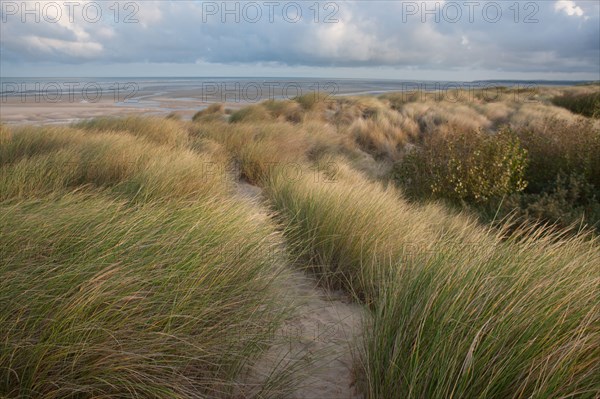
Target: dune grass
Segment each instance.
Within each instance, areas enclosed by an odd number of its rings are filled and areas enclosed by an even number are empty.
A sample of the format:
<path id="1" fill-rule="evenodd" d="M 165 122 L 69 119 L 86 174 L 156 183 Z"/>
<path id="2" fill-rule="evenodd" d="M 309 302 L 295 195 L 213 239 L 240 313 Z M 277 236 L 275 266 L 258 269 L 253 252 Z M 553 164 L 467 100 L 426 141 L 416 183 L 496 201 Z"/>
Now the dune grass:
<path id="1" fill-rule="evenodd" d="M 100 195 L 69 194 L 59 199 L 43 198 L 23 201 L 1 207 L 0 286 L 2 309 L 0 323 L 3 338 L 0 351 L 0 391 L 6 396 L 59 398 L 70 397 L 220 397 L 232 392 L 234 378 L 244 365 L 267 346 L 282 314 L 281 298 L 272 284 L 277 278 L 276 241 L 270 239 L 274 233 L 268 226 L 257 224 L 235 203 L 205 203 L 176 209 L 150 204 L 130 209 L 122 202 Z"/>
<path id="2" fill-rule="evenodd" d="M 598 164 L 594 156 L 600 131 L 594 119 L 583 119 L 551 103 L 557 95 L 588 95 L 594 87 L 524 91 L 499 88 L 494 99 L 481 92 L 471 93 L 471 100 L 454 103 L 446 99 L 390 94 L 379 97 L 324 98 L 312 95 L 288 101 L 269 101 L 234 112 L 228 120 L 223 105 L 213 105 L 188 122 L 171 118 L 100 118 L 65 127 L 0 127 L 0 304 L 0 397 L 78 397 L 236 398 L 250 391 L 257 397 L 284 397 L 295 376 L 277 368 L 262 386 L 244 390 L 244 374 L 274 340 L 273 333 L 293 310 L 294 298 L 283 292 L 287 258 L 302 260 L 326 285 L 344 289 L 368 307 L 370 315 L 357 350 L 355 372 L 359 388 L 369 398 L 596 398 L 600 393 L 600 306 L 598 302 L 600 251 L 598 237 L 529 224 L 485 226 L 471 213 L 461 213 L 440 203 L 408 200 L 393 177 L 394 167 L 426 146 L 428 140 L 450 139 L 471 131 L 490 139 L 507 126 L 514 130 L 529 158 L 524 175 L 531 190 L 546 191 L 560 174 L 576 175 L 590 205 L 597 206 Z M 258 217 L 254 208 L 234 196 L 234 182 L 238 178 L 262 187 L 276 218 Z M 471 145 L 481 168 L 493 166 L 505 173 L 504 163 Z M 514 100 L 520 94 L 536 97 L 536 104 Z"/>
<path id="3" fill-rule="evenodd" d="M 283 128 L 269 136 L 228 133 L 236 138 L 234 153 L 249 147 L 258 149 L 253 155 L 240 161 L 250 164 L 274 147 L 275 167 L 254 182 L 261 184 L 287 227 L 285 233 L 290 248 L 309 263 L 321 280 L 334 287 L 345 289 L 372 309 L 371 325 L 367 326 L 357 365 L 361 388 L 369 398 L 476 397 L 480 398 L 533 397 L 596 397 L 600 392 L 595 376 L 600 372 L 600 351 L 595 343 L 600 340 L 597 293 L 600 281 L 596 265 L 600 263 L 598 240 L 585 235 L 572 235 L 537 227 L 483 228 L 474 218 L 455 214 L 439 204 L 409 204 L 398 190 L 367 179 L 346 162 L 361 149 L 376 157 L 388 159 L 402 156 L 406 144 L 421 145 L 411 134 L 409 119 L 418 124 L 421 134 L 447 135 L 466 130 L 490 129 L 515 115 L 514 128 L 526 128 L 538 137 L 551 125 L 546 118 L 555 110 L 551 105 L 505 104 L 504 109 L 483 100 L 479 103 L 455 105 L 450 104 L 406 103 L 393 113 L 382 103 L 340 100 L 330 123 L 335 123 L 337 134 L 354 140 L 355 148 L 347 140 L 334 151 L 330 146 L 316 158 L 307 157 L 312 143 L 300 126 L 295 131 L 305 139 L 287 148 L 270 143 L 290 138 Z M 285 161 L 297 160 L 303 168 L 299 177 L 290 178 L 279 168 Z M 387 124 L 409 133 L 388 137 L 390 144 L 383 144 L 378 129 Z M 325 174 L 314 173 L 305 162 L 313 159 L 317 167 L 331 158 L 336 166 Z M 570 124 L 578 120 L 569 113 L 565 123 Z M 373 126 L 356 133 L 357 124 Z M 242 125 L 232 132 L 244 132 Z M 251 125 L 262 131 L 269 129 Z M 569 153 L 570 147 L 559 153 Z"/>
<path id="4" fill-rule="evenodd" d="M 394 190 L 386 190 L 357 176 L 352 177 L 353 185 L 345 184 L 343 174 L 336 183 L 316 182 L 309 179 L 293 182 L 279 178 L 271 179 L 268 191 L 275 207 L 290 224 L 285 234 L 325 281 L 347 289 L 372 308 L 372 324 L 367 327 L 358 368 L 362 370 L 362 387 L 369 398 L 475 397 L 484 398 L 528 397 L 595 397 L 600 391 L 595 377 L 600 371 L 600 360 L 597 291 L 600 281 L 597 270 L 600 259 L 599 243 L 581 238 L 564 238 L 559 235 L 524 232 L 508 240 L 501 238 L 499 233 L 484 229 L 465 216 L 451 214 L 434 205 L 418 206 L 405 204 Z"/>
<path id="5" fill-rule="evenodd" d="M 108 117 L 92 119 L 75 124 L 74 127 L 85 130 L 98 132 L 101 131 L 124 131 L 147 140 L 162 144 L 181 147 L 187 144 L 188 135 L 187 132 L 178 121 L 172 119 L 152 117 L 131 116 L 124 118 L 118 118 Z"/>
<path id="6" fill-rule="evenodd" d="M 222 120 L 225 114 L 225 108 L 224 104 L 220 103 L 212 104 L 203 110 L 199 111 L 193 116 L 192 120 L 196 122 L 201 121 Z"/>
<path id="7" fill-rule="evenodd" d="M 304 164 L 325 154 L 353 151 L 342 138 L 327 126 L 318 122 L 307 122 L 299 126 L 289 123 L 278 121 L 264 122 L 232 123 L 210 123 L 198 124 L 191 127 L 191 136 L 194 141 L 208 139 L 221 144 L 230 155 L 235 169 L 242 178 L 252 183 L 261 185 L 273 172 L 283 173 L 287 176 L 292 176 L 298 173 Z"/>
<path id="8" fill-rule="evenodd" d="M 434 250 L 411 265 L 398 268 L 398 275 L 387 284 L 374 310 L 372 325 L 367 328 L 363 362 L 366 389 L 370 397 L 410 398 L 431 397 L 511 398 L 524 397 L 562 398 L 566 397 L 593 398 L 600 392 L 596 377 L 600 371 L 598 363 L 600 352 L 596 343 L 599 339 L 597 289 L 600 280 L 594 268 L 600 260 L 597 245 L 578 239 L 556 243 L 553 236 L 540 240 L 499 243 L 489 249 L 485 243 L 475 242 L 448 245 L 443 239 L 439 241 Z"/>
<path id="9" fill-rule="evenodd" d="M 72 128 L 25 128 L 3 134 L 0 163 L 0 321 L 0 397 L 140 397 L 173 398 L 231 397 L 243 383 L 240 376 L 272 341 L 274 332 L 292 309 L 278 287 L 284 261 L 279 235 L 269 219 L 256 218 L 252 209 L 230 195 L 230 178 L 202 171 L 207 162 L 216 162 L 209 153 L 201 154 L 156 136 L 156 132 L 117 133 L 94 128 L 92 133 Z M 260 397 L 278 397 L 285 386 L 285 371 L 275 370 L 272 383 L 266 382 Z M 135 121 L 138 127 L 153 121 Z"/>
<path id="10" fill-rule="evenodd" d="M 17 129 L 13 137 L 0 151 L 2 169 L 0 173 L 0 199 L 17 197 L 23 198 L 40 194 L 73 189 L 80 186 L 89 185 L 108 188 L 133 200 L 144 201 L 151 198 L 163 200 L 191 200 L 226 192 L 228 176 L 224 173 L 214 173 L 217 161 L 207 154 L 201 154 L 186 148 L 173 148 L 168 145 L 160 145 L 120 132 L 109 131 L 93 134 L 73 128 L 27 128 L 22 130 Z"/>

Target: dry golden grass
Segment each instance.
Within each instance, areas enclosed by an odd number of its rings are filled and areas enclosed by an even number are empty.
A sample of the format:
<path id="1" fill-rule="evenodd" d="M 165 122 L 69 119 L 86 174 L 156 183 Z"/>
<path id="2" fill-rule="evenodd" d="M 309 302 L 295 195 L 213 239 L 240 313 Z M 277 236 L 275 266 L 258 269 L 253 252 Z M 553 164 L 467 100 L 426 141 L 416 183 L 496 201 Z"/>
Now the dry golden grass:
<path id="1" fill-rule="evenodd" d="M 226 113 L 224 104 L 220 103 L 212 104 L 205 109 L 198 112 L 193 116 L 192 120 L 195 122 L 207 122 L 219 120 L 224 120 Z"/>
<path id="2" fill-rule="evenodd" d="M 298 102 L 290 100 L 280 101 L 268 100 L 262 104 L 271 114 L 274 118 L 280 121 L 285 122 L 299 123 L 303 121 L 305 113 L 304 109 Z"/>
<path id="3" fill-rule="evenodd" d="M 178 200 L 198 198 L 226 191 L 226 174 L 207 173 L 217 160 L 188 149 L 160 146 L 127 134 L 110 131 L 92 134 L 74 128 L 29 128 L 15 132 L 13 138 L 2 150 L 1 198 L 25 198 L 51 192 L 69 190 L 82 185 L 91 185 L 101 188 L 110 188 L 114 191 L 134 195 L 137 199 L 153 197 L 166 201 L 173 198 Z"/>
<path id="4" fill-rule="evenodd" d="M 583 120 L 549 101 L 567 91 L 578 94 L 594 92 L 595 87 L 528 90 L 498 89 L 496 99 L 477 91 L 468 102 L 391 94 L 380 97 L 325 98 L 311 95 L 289 101 L 260 103 L 235 112 L 229 120 L 222 105 L 213 105 L 188 122 L 168 118 L 101 118 L 66 127 L 0 127 L 0 304 L 0 397 L 153 397 L 162 398 L 235 397 L 242 373 L 273 340 L 272 334 L 291 310 L 281 282 L 287 257 L 303 260 L 329 285 L 343 288 L 368 306 L 370 314 L 356 358 L 357 383 L 368 398 L 506 397 L 597 398 L 600 361 L 597 289 L 599 285 L 600 244 L 593 237 L 528 227 L 512 230 L 482 226 L 475 217 L 449 209 L 442 203 L 410 203 L 389 179 L 391 167 L 430 138 L 480 130 L 479 134 L 496 134 L 504 123 L 517 130 L 532 159 L 545 160 L 534 172 L 553 170 L 554 164 L 582 174 L 588 183 L 598 181 L 600 166 L 594 156 L 600 144 L 596 121 Z M 255 209 L 232 194 L 235 180 L 242 178 L 263 188 L 277 219 L 257 216 Z M 284 397 L 286 371 L 276 370 L 257 397 Z M 535 103 L 519 101 L 519 95 L 537 99 Z"/>
<path id="5" fill-rule="evenodd" d="M 559 120 L 565 123 L 574 124 L 580 119 L 580 117 L 563 108 L 558 107 L 551 105 L 539 103 L 526 103 L 519 106 L 509 120 L 509 124 L 516 129 L 530 129 L 542 133 L 552 128 L 555 120 Z"/>
<path id="6" fill-rule="evenodd" d="M 166 145 L 178 147 L 182 147 L 187 145 L 188 136 L 187 132 L 178 121 L 171 119 L 148 117 L 131 116 L 126 118 L 98 118 L 76 124 L 75 127 L 86 130 L 93 131 L 125 131 L 153 142 Z"/>
<path id="7" fill-rule="evenodd" d="M 94 132 L 73 128 L 26 128 L 2 133 L 0 155 L 0 312 L 0 397 L 141 397 L 170 398 L 231 397 L 240 387 L 239 375 L 272 343 L 275 331 L 291 309 L 277 282 L 283 273 L 284 257 L 281 238 L 269 218 L 257 218 L 252 207 L 232 196 L 232 182 L 228 173 L 214 174 L 214 165 L 220 167 L 224 152 L 219 144 L 206 140 L 197 148 L 188 148 L 186 123 L 169 121 L 166 136 L 144 129 L 157 121 L 125 119 L 126 131 L 113 131 L 116 120 L 91 121 L 85 126 Z M 277 398 L 284 394 L 286 370 L 275 370 L 258 395 Z"/>
<path id="8" fill-rule="evenodd" d="M 362 389 L 372 398 L 471 397 L 501 398 L 508 397 L 594 397 L 600 391 L 594 376 L 600 372 L 600 350 L 596 344 L 600 337 L 600 330 L 597 325 L 599 308 L 595 292 L 600 280 L 594 268 L 600 259 L 599 243 L 580 237 L 568 238 L 547 232 L 521 231 L 506 240 L 502 233 L 481 228 L 473 219 L 450 213 L 440 205 L 418 206 L 406 204 L 394 189 L 385 190 L 343 166 L 332 175 L 338 180 L 305 178 L 293 181 L 276 176 L 267 184 L 270 198 L 289 224 L 286 234 L 294 249 L 307 259 L 322 279 L 335 286 L 343 287 L 371 306 L 373 318 L 367 328 L 359 362 Z"/>

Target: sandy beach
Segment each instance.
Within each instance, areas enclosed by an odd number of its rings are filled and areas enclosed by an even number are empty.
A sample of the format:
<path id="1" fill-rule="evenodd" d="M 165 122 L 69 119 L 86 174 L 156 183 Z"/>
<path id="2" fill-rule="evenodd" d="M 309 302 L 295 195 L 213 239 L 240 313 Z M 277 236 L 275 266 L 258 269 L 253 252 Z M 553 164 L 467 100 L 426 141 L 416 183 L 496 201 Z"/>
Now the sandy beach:
<path id="1" fill-rule="evenodd" d="M 82 119 L 104 116 L 122 116 L 130 114 L 152 112 L 152 110 L 145 108 L 127 107 L 123 107 L 107 101 L 95 103 L 72 103 L 66 102 L 60 103 L 42 102 L 38 103 L 34 102 L 23 102 L 18 99 L 14 98 L 1 103 L 0 112 L 0 120 L 4 123 L 9 124 L 68 123 Z"/>

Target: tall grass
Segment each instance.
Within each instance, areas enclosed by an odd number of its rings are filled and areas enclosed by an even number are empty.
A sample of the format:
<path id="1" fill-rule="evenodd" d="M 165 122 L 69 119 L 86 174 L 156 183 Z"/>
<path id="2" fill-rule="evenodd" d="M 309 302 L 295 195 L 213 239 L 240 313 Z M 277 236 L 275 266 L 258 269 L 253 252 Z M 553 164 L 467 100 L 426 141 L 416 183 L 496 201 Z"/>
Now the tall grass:
<path id="1" fill-rule="evenodd" d="M 372 324 L 366 328 L 360 368 L 363 372 L 362 387 L 371 398 L 470 397 L 481 398 L 534 397 L 595 397 L 600 391 L 595 377 L 600 371 L 600 361 L 597 290 L 600 283 L 597 269 L 600 259 L 599 243 L 579 237 L 567 238 L 554 234 L 528 231 L 504 241 L 498 233 L 480 228 L 468 218 L 451 214 L 436 206 L 411 206 L 402 201 L 394 190 L 387 190 L 354 176 L 351 187 L 342 176 L 338 183 L 315 182 L 309 179 L 294 182 L 283 179 L 272 179 L 268 189 L 274 205 L 291 224 L 286 234 L 326 280 L 343 286 L 369 304 L 373 312 Z"/>
<path id="2" fill-rule="evenodd" d="M 283 272 L 284 258 L 278 233 L 269 219 L 255 217 L 255 211 L 231 196 L 228 177 L 203 173 L 204 162 L 215 162 L 209 153 L 203 154 L 157 139 L 144 139 L 146 132 L 124 133 L 97 131 L 90 133 L 70 128 L 28 128 L 2 133 L 0 167 L 0 366 L 0 396 L 58 398 L 141 397 L 174 398 L 232 397 L 243 382 L 239 377 L 273 340 L 273 333 L 291 310 L 278 282 Z M 283 385 L 267 381 L 260 397 L 280 396 Z M 274 370 L 273 381 L 282 381 L 282 370 Z"/>
<path id="3" fill-rule="evenodd" d="M 47 398 L 132 396 L 139 397 L 218 397 L 232 391 L 234 378 L 241 368 L 267 344 L 283 313 L 282 299 L 272 284 L 278 277 L 277 241 L 271 228 L 254 220 L 237 203 L 220 201 L 185 207 L 166 207 L 154 204 L 133 208 L 102 195 L 67 194 L 61 198 L 43 198 L 23 201 L 0 207 L 0 269 L 1 329 L 0 360 L 0 393 L 12 397 L 43 397 Z"/>
<path id="4" fill-rule="evenodd" d="M 194 200 L 227 191 L 227 176 L 223 168 L 216 168 L 218 162 L 208 154 L 200 154 L 185 148 L 173 148 L 158 145 L 127 134 L 110 132 L 90 134 L 71 128 L 50 129 L 36 128 L 15 131 L 12 138 L 0 149 L 0 199 L 15 198 L 24 198 L 57 191 L 71 190 L 83 185 L 108 188 L 135 200 L 159 199 L 163 201 L 176 200 Z"/>
<path id="5" fill-rule="evenodd" d="M 325 154 L 351 151 L 351 147 L 331 129 L 319 122 L 305 123 L 299 126 L 294 124 L 277 121 L 269 122 L 228 123 L 209 123 L 193 126 L 190 134 L 193 140 L 204 140 L 209 139 L 221 144 L 231 155 L 242 178 L 252 183 L 261 184 L 275 171 L 287 170 L 292 173 L 310 160 L 314 160 Z"/>
<path id="6" fill-rule="evenodd" d="M 192 119 L 194 122 L 203 121 L 222 120 L 225 114 L 225 108 L 224 104 L 220 103 L 214 103 L 209 106 L 205 109 L 197 112 Z"/>
<path id="7" fill-rule="evenodd" d="M 111 117 L 97 118 L 77 123 L 73 126 L 80 129 L 98 132 L 101 131 L 123 131 L 159 144 L 163 144 L 173 146 L 186 146 L 188 137 L 187 132 L 178 121 L 171 119 L 152 117 L 129 116 L 125 118 L 117 118 Z"/>
<path id="8" fill-rule="evenodd" d="M 334 286 L 343 286 L 363 298 L 376 298 L 379 284 L 378 273 L 388 273 L 379 266 L 393 259 L 406 260 L 417 250 L 428 252 L 442 234 L 447 241 L 470 242 L 481 236 L 475 226 L 476 222 L 464 216 L 454 214 L 438 204 L 420 206 L 401 200 L 401 193 L 392 186 L 385 188 L 379 183 L 369 181 L 342 160 L 336 160 L 337 164 L 328 175 L 305 172 L 301 179 L 288 179 L 281 173 L 274 173 L 266 185 L 266 191 L 274 206 L 289 224 L 285 232 L 292 241 L 302 243 L 299 247 L 321 275 Z"/>
<path id="9" fill-rule="evenodd" d="M 0 128 L 0 387 L 0 397 L 150 397 L 169 398 L 236 397 L 242 392 L 255 392 L 258 397 L 283 397 L 285 380 L 277 369 L 261 389 L 244 389 L 244 372 L 273 340 L 272 334 L 290 309 L 280 278 L 285 276 L 283 247 L 310 265 L 326 284 L 347 290 L 371 309 L 371 323 L 366 325 L 355 368 L 359 385 L 369 398 L 453 398 L 598 397 L 600 366 L 600 306 L 598 302 L 600 251 L 597 238 L 536 227 L 482 227 L 475 218 L 452 211 L 441 204 L 406 202 L 401 190 L 387 183 L 392 167 L 433 141 L 481 128 L 482 137 L 495 137 L 503 124 L 515 130 L 530 159 L 525 179 L 553 188 L 556 174 L 572 173 L 576 192 L 590 191 L 589 202 L 597 205 L 597 121 L 578 122 L 578 116 L 549 102 L 564 91 L 550 88 L 529 93 L 539 103 L 521 103 L 513 98 L 519 90 L 499 89 L 496 99 L 477 92 L 470 103 L 401 96 L 338 98 L 304 97 L 282 102 L 270 101 L 237 111 L 228 120 L 220 104 L 199 113 L 193 122 L 153 118 L 101 118 L 66 127 Z M 284 238 L 271 218 L 256 216 L 256 211 L 232 195 L 234 178 L 262 186 L 283 227 Z M 475 187 L 484 187 L 506 171 L 503 159 L 476 145 L 468 148 L 477 161 L 471 168 L 499 168 L 495 174 L 476 173 Z M 559 126 L 548 117 L 556 114 L 566 122 Z M 576 88 L 573 95 L 590 92 L 591 88 Z"/>

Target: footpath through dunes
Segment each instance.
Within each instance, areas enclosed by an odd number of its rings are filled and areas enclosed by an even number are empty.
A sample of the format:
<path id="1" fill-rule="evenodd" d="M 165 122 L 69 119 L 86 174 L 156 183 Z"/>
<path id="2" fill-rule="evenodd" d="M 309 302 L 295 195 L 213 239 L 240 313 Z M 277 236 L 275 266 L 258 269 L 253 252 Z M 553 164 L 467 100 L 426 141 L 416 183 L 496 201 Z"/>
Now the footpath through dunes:
<path id="1" fill-rule="evenodd" d="M 271 387 L 265 386 L 264 381 L 274 381 L 269 376 L 279 373 L 290 377 L 276 389 L 281 389 L 281 394 L 293 399 L 357 399 L 365 397 L 358 393 L 355 386 L 356 375 L 354 370 L 355 348 L 362 335 L 364 318 L 368 314 L 361 305 L 351 301 L 348 295 L 341 291 L 333 291 L 322 287 L 317 280 L 300 271 L 294 265 L 289 265 L 289 272 L 282 281 L 281 288 L 289 298 L 294 298 L 296 313 L 276 332 L 272 345 L 243 377 L 244 381 L 240 386 L 246 387 L 246 391 L 238 393 L 240 398 L 251 397 L 260 397 L 261 392 L 267 393 Z M 256 211 L 256 216 L 268 218 L 270 213 L 263 202 L 262 189 L 241 181 L 237 186 L 237 195 L 252 205 Z"/>

